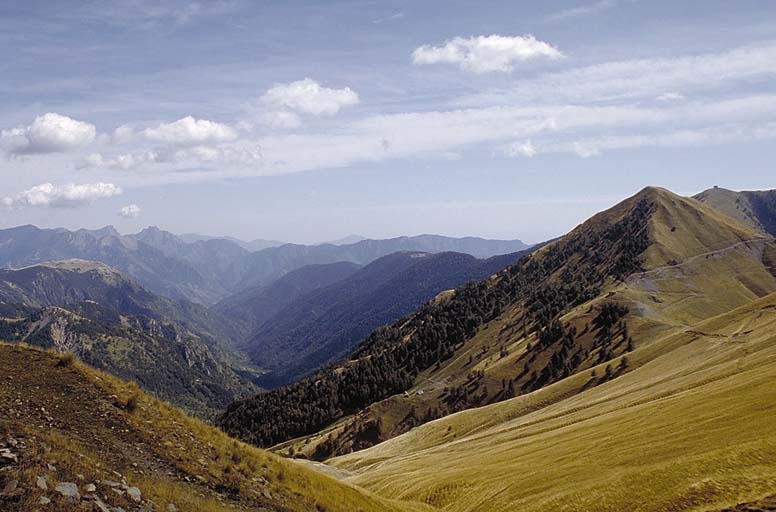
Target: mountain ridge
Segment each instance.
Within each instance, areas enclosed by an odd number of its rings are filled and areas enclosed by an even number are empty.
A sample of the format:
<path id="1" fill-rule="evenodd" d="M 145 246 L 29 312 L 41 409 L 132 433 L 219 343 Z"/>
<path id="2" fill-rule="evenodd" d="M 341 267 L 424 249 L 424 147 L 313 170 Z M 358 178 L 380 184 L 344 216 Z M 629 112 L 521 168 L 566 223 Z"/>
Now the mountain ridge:
<path id="1" fill-rule="evenodd" d="M 513 252 L 511 246 L 525 246 L 519 241 L 492 241 L 474 238 L 458 239 L 437 236 L 407 237 L 388 240 L 366 240 L 350 245 L 327 245 L 309 246 L 286 244 L 251 252 L 229 239 L 217 238 L 187 242 L 172 233 L 150 226 L 134 234 L 122 235 L 111 226 L 95 230 L 41 229 L 31 225 L 0 230 L 0 268 L 12 268 L 48 261 L 75 258 L 102 262 L 135 278 L 151 291 L 172 298 L 212 305 L 230 295 L 258 286 L 266 286 L 287 273 L 309 264 L 325 264 L 345 261 L 362 265 L 398 250 L 423 250 L 437 252 L 460 246 L 460 252 L 496 254 Z"/>
<path id="2" fill-rule="evenodd" d="M 372 334 L 348 361 L 291 386 L 232 405 L 219 421 L 229 432 L 265 446 L 323 430 L 298 442 L 278 445 L 278 449 L 292 448 L 316 459 L 357 450 L 402 433 L 416 425 L 448 413 L 531 392 L 629 352 L 657 334 L 736 307 L 776 289 L 776 277 L 765 261 L 775 255 L 773 239 L 691 199 L 683 198 L 663 189 L 649 187 L 590 219 L 556 241 L 532 253 L 493 278 L 459 290 L 455 294 L 425 305 L 407 318 Z M 285 425 L 285 430 L 240 430 L 241 418 L 251 418 L 259 410 Z M 715 273 L 726 267 L 740 268 L 723 279 L 698 280 L 696 268 Z M 275 410 L 276 400 L 297 403 L 285 421 Z M 360 376 L 371 372 L 368 383 Z"/>

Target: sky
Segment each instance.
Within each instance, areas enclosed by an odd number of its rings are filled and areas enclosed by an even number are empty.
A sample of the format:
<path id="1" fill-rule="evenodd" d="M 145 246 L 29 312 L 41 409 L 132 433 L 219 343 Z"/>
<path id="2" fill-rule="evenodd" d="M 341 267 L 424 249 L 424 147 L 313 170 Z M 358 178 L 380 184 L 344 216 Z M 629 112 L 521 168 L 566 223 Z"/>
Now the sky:
<path id="1" fill-rule="evenodd" d="M 284 0 L 57 2 L 0 0 L 0 172 L 0 228 L 32 223 L 41 227 L 94 228 L 112 224 L 126 234 L 150 225 L 177 232 L 314 243 L 356 233 L 373 239 L 426 233 L 540 241 L 565 233 L 591 215 L 651 184 L 689 195 L 715 185 L 740 190 L 776 188 L 776 2 L 765 0 L 714 1 L 604 0 L 554 1 Z"/>

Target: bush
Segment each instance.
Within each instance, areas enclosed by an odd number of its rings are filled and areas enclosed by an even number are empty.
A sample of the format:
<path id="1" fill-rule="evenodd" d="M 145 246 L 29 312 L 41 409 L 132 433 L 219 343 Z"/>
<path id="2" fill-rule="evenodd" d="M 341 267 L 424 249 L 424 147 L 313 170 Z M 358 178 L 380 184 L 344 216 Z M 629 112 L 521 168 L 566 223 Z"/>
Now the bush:
<path id="1" fill-rule="evenodd" d="M 135 393 L 130 396 L 127 400 L 125 406 L 125 410 L 131 414 L 132 413 L 137 409 L 138 403 L 138 395 Z"/>
<path id="2" fill-rule="evenodd" d="M 63 353 L 58 356 L 58 360 L 56 366 L 59 367 L 65 367 L 72 366 L 75 361 L 75 357 L 74 354 L 67 352 L 69 353 Z"/>

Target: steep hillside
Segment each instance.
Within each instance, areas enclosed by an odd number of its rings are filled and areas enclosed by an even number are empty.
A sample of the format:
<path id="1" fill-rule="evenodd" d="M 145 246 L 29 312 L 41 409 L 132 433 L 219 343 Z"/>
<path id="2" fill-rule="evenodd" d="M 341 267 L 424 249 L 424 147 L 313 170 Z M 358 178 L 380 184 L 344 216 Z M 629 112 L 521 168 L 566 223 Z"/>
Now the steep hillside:
<path id="1" fill-rule="evenodd" d="M 263 250 L 252 254 L 243 262 L 244 266 L 239 272 L 245 277 L 241 284 L 243 288 L 268 284 L 288 272 L 312 264 L 323 264 L 343 261 L 366 265 L 384 256 L 397 252 L 426 252 L 430 253 L 449 252 L 458 252 L 472 255 L 476 257 L 486 257 L 517 252 L 529 248 L 520 240 L 509 241 L 487 240 L 473 237 L 461 238 L 453 238 L 434 235 L 421 235 L 413 237 L 402 237 L 384 240 L 363 240 L 356 243 L 344 245 L 325 244 L 309 246 L 290 244 Z"/>
<path id="2" fill-rule="evenodd" d="M 34 510 L 171 511 L 227 512 L 252 511 L 332 511 L 392 512 L 432 510 L 425 506 L 389 501 L 239 442 L 120 381 L 67 358 L 26 347 L 0 344 L 0 509 L 7 512 L 25 512 Z"/>
<path id="3" fill-rule="evenodd" d="M 732 309 L 776 290 L 774 240 L 692 199 L 683 198 L 661 189 L 649 188 L 609 210 L 595 216 L 564 237 L 517 262 L 493 278 L 470 285 L 427 304 L 412 315 L 371 335 L 350 360 L 298 383 L 233 405 L 220 420 L 225 429 L 250 441 L 265 446 L 318 432 L 314 436 L 280 446 L 318 459 L 357 450 L 399 435 L 417 425 L 450 413 L 495 402 L 531 392 L 613 360 L 651 342 L 660 335 Z M 629 369 L 613 362 L 597 380 L 611 380 Z M 567 391 L 573 395 L 585 386 Z M 260 418 L 273 418 L 271 425 Z"/>
<path id="4" fill-rule="evenodd" d="M 342 281 L 297 299 L 264 323 L 253 335 L 245 349 L 255 363 L 269 372 L 257 381 L 263 387 L 274 387 L 285 384 L 319 367 L 347 356 L 357 344 L 378 327 L 389 324 L 409 313 L 444 290 L 453 289 L 467 282 L 493 275 L 518 259 L 521 253 L 480 260 L 465 254 L 448 252 L 435 254 L 402 251 L 380 258 Z"/>
<path id="5" fill-rule="evenodd" d="M 776 478 L 776 431 L 773 427 L 776 392 L 776 293 L 650 343 L 611 363 L 615 368 L 626 364 L 630 370 L 613 380 L 602 381 L 603 365 L 532 393 L 482 408 L 465 411 L 434 421 L 375 447 L 328 462 L 352 475 L 348 480 L 388 497 L 426 502 L 441 511 L 493 512 L 517 510 L 616 511 L 629 510 L 654 511 L 699 510 L 772 511 Z M 570 391 L 585 386 L 583 392 L 568 397 Z"/>
<path id="6" fill-rule="evenodd" d="M 758 191 L 746 191 L 738 192 L 716 187 L 707 190 L 694 197 L 700 201 L 750 226 L 776 236 L 776 190 Z"/>
<path id="7" fill-rule="evenodd" d="M 0 335 L 6 340 L 23 341 L 40 346 L 74 353 L 86 362 L 125 378 L 135 380 L 146 389 L 199 413 L 208 415 L 254 389 L 247 380 L 239 376 L 233 368 L 250 369 L 246 363 L 225 349 L 224 335 L 217 329 L 217 322 L 208 321 L 209 313 L 200 306 L 183 304 L 155 295 L 114 270 L 102 264 L 80 260 L 67 260 L 13 270 L 0 270 Z"/>
<path id="8" fill-rule="evenodd" d="M 265 322 L 295 300 L 309 293 L 342 280 L 352 275 L 361 267 L 356 264 L 348 262 L 339 262 L 329 264 L 309 265 L 290 272 L 269 285 L 252 288 L 231 296 L 213 306 L 213 310 L 217 313 L 240 327 L 241 339 L 248 338 Z"/>

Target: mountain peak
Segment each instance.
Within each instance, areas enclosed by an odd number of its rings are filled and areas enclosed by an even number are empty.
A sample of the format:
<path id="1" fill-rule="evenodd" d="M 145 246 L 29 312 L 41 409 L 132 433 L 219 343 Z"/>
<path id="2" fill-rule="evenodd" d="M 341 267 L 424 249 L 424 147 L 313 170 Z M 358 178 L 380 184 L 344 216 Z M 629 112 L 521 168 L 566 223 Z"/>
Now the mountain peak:
<path id="1" fill-rule="evenodd" d="M 748 240 L 762 239 L 763 234 L 749 226 L 703 204 L 696 199 L 684 197 L 660 187 L 649 186 L 611 208 L 596 215 L 575 230 L 588 230 L 592 232 L 600 232 L 613 224 L 631 219 L 644 231 L 648 239 L 648 243 L 641 255 L 642 265 L 647 269 L 663 266 L 673 262 L 708 253 Z M 634 215 L 642 217 L 638 219 L 632 219 Z"/>
<path id="2" fill-rule="evenodd" d="M 93 238 L 97 240 L 101 240 L 107 237 L 121 238 L 121 235 L 116 229 L 113 225 L 107 225 L 103 227 L 96 229 L 90 229 L 82 228 L 77 230 L 73 232 L 77 235 L 84 235 Z M 63 233 L 67 233 L 70 232 L 61 228 Z"/>
<path id="3" fill-rule="evenodd" d="M 132 236 L 141 241 L 165 244 L 179 245 L 185 243 L 173 233 L 163 230 L 156 226 L 149 226 Z"/>

